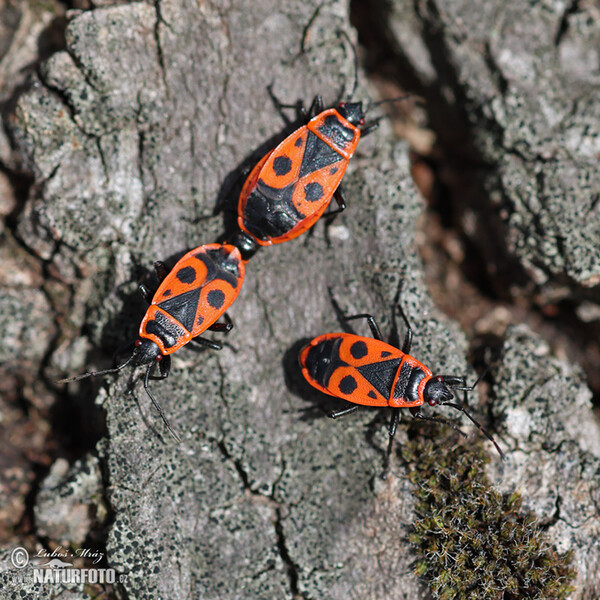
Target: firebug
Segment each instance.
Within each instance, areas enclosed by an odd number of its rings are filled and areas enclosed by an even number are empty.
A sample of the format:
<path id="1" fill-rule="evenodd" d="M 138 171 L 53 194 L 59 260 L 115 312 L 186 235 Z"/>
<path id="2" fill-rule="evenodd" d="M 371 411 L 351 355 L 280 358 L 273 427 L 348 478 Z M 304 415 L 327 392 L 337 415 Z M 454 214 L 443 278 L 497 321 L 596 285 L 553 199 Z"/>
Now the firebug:
<path id="1" fill-rule="evenodd" d="M 340 103 L 337 107 L 324 110 L 321 96 L 316 96 L 308 112 L 304 111 L 307 121 L 305 125 L 296 130 L 259 161 L 247 177 L 240 194 L 238 206 L 238 225 L 241 230 L 256 240 L 259 245 L 264 246 L 292 240 L 306 231 L 324 214 L 332 199 L 336 200 L 338 208 L 326 214 L 328 223 L 347 206 L 341 183 L 350 159 L 354 153 L 361 135 L 366 135 L 377 127 L 377 121 L 365 126 L 365 116 L 361 102 Z"/>
<path id="2" fill-rule="evenodd" d="M 171 359 L 170 355 L 188 343 L 200 344 L 217 350 L 221 348 L 220 344 L 200 337 L 205 330 L 228 331 L 234 326 L 225 313 L 239 294 L 245 275 L 245 264 L 239 249 L 232 244 L 209 244 L 198 247 L 184 255 L 169 273 L 163 263 L 158 262 L 154 264 L 160 284 L 154 295 L 142 284 L 139 289 L 150 305 L 140 325 L 138 339 L 121 350 L 132 352 L 127 360 L 115 368 L 82 374 L 62 380 L 58 383 L 77 381 L 88 377 L 118 372 L 128 365 L 135 366 L 147 365 L 144 380 L 144 387 L 153 404 L 170 432 L 179 440 L 149 388 L 149 379 L 165 379 L 170 373 Z M 224 314 L 226 322 L 216 322 Z M 159 375 L 151 374 L 157 366 Z"/>
<path id="3" fill-rule="evenodd" d="M 379 327 L 371 315 L 365 313 L 342 318 L 346 321 L 366 318 L 374 338 L 368 338 L 348 333 L 328 333 L 315 338 L 300 351 L 299 360 L 304 377 L 315 388 L 326 394 L 346 400 L 350 404 L 346 408 L 330 413 L 332 419 L 356 411 L 359 405 L 377 407 L 390 407 L 392 412 L 389 428 L 389 441 L 387 453 L 389 457 L 401 410 L 407 407 L 414 418 L 450 423 L 444 419 L 425 416 L 420 409 L 426 403 L 431 406 L 442 405 L 449 406 L 462 412 L 475 424 L 494 445 L 502 458 L 505 456 L 494 439 L 470 414 L 464 405 L 453 402 L 454 391 L 463 391 L 466 395 L 475 388 L 482 376 L 473 385 L 467 386 L 465 377 L 452 375 L 434 375 L 428 367 L 410 355 L 413 331 L 401 306 L 396 300 L 394 307 L 394 321 L 397 307 L 407 328 L 402 350 L 383 341 Z"/>

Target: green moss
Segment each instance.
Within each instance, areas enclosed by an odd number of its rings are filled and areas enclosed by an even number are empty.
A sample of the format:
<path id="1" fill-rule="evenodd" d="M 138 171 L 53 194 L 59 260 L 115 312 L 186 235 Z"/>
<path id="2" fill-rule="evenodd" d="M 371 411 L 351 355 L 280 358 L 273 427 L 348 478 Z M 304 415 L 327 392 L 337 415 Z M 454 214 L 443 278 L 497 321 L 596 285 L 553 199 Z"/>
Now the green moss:
<path id="1" fill-rule="evenodd" d="M 522 511 L 520 494 L 501 495 L 490 486 L 484 471 L 487 458 L 481 447 L 463 444 L 449 445 L 442 432 L 429 427 L 426 439 L 416 438 L 402 449 L 410 470 L 410 479 L 415 485 L 417 518 L 409 538 L 417 549 L 416 573 L 427 581 L 435 598 L 441 600 L 488 600 L 493 597 L 508 600 L 550 600 L 566 598 L 573 588 L 570 584 L 575 575 L 575 569 L 570 566 L 572 553 L 559 554 L 547 543 L 535 516 Z"/>

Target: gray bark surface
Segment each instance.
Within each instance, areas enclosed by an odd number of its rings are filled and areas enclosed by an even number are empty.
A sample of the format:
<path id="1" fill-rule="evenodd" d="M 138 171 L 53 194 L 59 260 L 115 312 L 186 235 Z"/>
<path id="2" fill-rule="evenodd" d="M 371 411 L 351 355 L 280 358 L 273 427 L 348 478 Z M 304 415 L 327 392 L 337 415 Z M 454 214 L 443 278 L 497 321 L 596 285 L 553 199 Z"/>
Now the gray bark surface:
<path id="1" fill-rule="evenodd" d="M 599 174 L 597 160 L 600 149 L 598 78 L 600 28 L 594 6 L 577 6 L 570 2 L 511 2 L 474 7 L 470 1 L 410 3 L 399 1 L 391 3 L 386 19 L 379 22 L 395 50 L 420 86 L 429 104 L 429 116 L 444 145 L 454 148 L 454 160 L 470 163 L 480 206 L 474 205 L 474 198 L 467 199 L 468 210 L 489 226 L 473 231 L 465 227 L 493 265 L 494 259 L 503 258 L 496 270 L 515 268 L 506 257 L 515 257 L 526 274 L 549 295 L 577 296 L 578 287 L 591 288 L 600 284 L 600 252 L 596 251 L 600 238 Z M 519 283 L 514 272 L 506 274 L 513 284 Z M 571 288 L 557 291 L 567 281 Z M 507 251 L 503 257 L 498 251 L 501 247 Z"/>

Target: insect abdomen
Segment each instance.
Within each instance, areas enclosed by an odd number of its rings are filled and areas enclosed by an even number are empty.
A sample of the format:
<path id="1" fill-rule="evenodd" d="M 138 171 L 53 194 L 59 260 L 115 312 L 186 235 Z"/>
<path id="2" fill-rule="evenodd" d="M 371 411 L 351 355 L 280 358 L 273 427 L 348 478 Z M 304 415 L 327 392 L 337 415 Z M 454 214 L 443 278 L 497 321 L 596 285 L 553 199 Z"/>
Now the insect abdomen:
<path id="1" fill-rule="evenodd" d="M 336 369 L 341 366 L 348 366 L 345 362 L 341 361 L 339 357 L 339 348 L 342 338 L 331 338 L 309 347 L 304 359 L 304 366 L 312 379 L 324 388 L 328 388 L 331 376 Z"/>
<path id="2" fill-rule="evenodd" d="M 292 202 L 294 188 L 293 184 L 283 189 L 277 189 L 271 188 L 259 180 L 257 187 L 247 198 L 242 219 L 244 228 L 258 240 L 265 241 L 283 236 L 297 225 L 305 217 L 297 211 Z"/>

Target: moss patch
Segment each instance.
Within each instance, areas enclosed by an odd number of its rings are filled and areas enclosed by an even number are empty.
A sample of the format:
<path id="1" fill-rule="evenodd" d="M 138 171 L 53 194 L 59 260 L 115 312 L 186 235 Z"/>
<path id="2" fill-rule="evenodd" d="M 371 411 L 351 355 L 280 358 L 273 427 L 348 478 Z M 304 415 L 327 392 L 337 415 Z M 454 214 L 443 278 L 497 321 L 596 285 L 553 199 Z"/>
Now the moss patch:
<path id="1" fill-rule="evenodd" d="M 409 478 L 415 485 L 417 519 L 409 539 L 417 547 L 416 573 L 427 581 L 435 598 L 442 600 L 488 600 L 493 597 L 508 600 L 544 599 L 549 600 L 566 598 L 573 588 L 570 584 L 575 575 L 575 569 L 570 566 L 572 553 L 558 554 L 545 539 L 538 517 L 522 511 L 520 494 L 502 495 L 491 487 L 483 469 L 488 460 L 481 447 L 461 443 L 451 446 L 441 432 L 439 437 L 429 428 L 428 439 L 416 438 L 402 450 L 410 470 Z"/>

